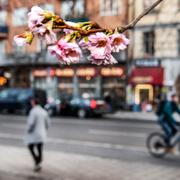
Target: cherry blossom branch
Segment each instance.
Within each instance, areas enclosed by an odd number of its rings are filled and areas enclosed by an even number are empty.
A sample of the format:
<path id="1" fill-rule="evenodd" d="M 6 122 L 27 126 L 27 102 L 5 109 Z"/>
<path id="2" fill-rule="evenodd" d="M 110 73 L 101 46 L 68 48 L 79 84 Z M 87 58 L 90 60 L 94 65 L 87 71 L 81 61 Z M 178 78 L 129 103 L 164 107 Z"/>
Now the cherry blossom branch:
<path id="1" fill-rule="evenodd" d="M 91 23 L 92 25 L 91 29 L 87 30 L 82 29 L 82 28 L 71 26 L 65 23 L 64 24 L 63 26 L 59 26 L 57 25 L 52 28 L 61 29 L 70 29 L 76 31 L 78 31 L 79 32 L 81 36 L 87 36 L 94 33 L 99 32 L 112 32 L 112 33 L 117 30 L 120 33 L 122 33 L 128 30 L 129 30 L 133 29 L 140 20 L 151 11 L 161 3 L 165 0 L 158 0 L 155 2 L 149 7 L 143 11 L 140 15 L 127 25 L 123 27 L 124 26 L 120 26 L 114 29 L 106 29 L 101 27 L 96 23 L 91 22 L 93 23 Z"/>
<path id="2" fill-rule="evenodd" d="M 109 29 L 103 28 L 95 22 L 79 22 L 77 23 L 66 21 L 59 16 L 49 11 L 44 10 L 37 6 L 33 6 L 28 14 L 28 25 L 29 29 L 22 34 L 18 35 L 14 37 L 15 42 L 20 46 L 30 45 L 32 42 L 35 36 L 42 38 L 46 41 L 47 46 L 50 45 L 48 49 L 51 53 L 51 54 L 56 56 L 60 63 L 65 64 L 77 63 L 80 61 L 82 53 L 82 49 L 87 51 L 89 54 L 88 59 L 93 63 L 98 65 L 105 64 L 112 64 L 117 63 L 117 60 L 113 57 L 112 53 L 117 53 L 126 49 L 129 43 L 129 39 L 122 33 L 128 30 L 133 29 L 138 22 L 146 15 L 157 6 L 165 0 L 158 0 L 143 12 L 129 24 L 123 27 L 119 26 L 114 29 Z M 59 33 L 56 31 L 58 30 L 62 31 Z"/>
<path id="3" fill-rule="evenodd" d="M 156 1 L 149 7 L 136 18 L 130 23 L 124 27 L 118 27 L 118 32 L 121 33 L 125 32 L 127 30 L 133 29 L 136 25 L 145 15 L 149 14 L 149 12 L 150 12 L 161 3 L 165 0 L 158 0 Z"/>

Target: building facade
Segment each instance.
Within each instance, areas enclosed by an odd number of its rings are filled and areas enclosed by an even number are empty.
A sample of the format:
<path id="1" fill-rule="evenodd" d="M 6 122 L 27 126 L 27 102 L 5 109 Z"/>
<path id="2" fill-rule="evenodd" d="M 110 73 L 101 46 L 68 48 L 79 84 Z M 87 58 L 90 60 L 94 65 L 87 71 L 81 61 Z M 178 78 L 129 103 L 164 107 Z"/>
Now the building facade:
<path id="1" fill-rule="evenodd" d="M 129 92 L 128 101 L 131 105 L 133 103 L 140 104 L 145 101 L 152 102 L 162 93 L 167 93 L 173 90 L 176 79 L 180 73 L 180 0 L 174 0 L 172 1 L 165 1 L 163 2 L 142 19 L 131 33 L 131 40 L 133 41 L 130 53 L 132 67 L 131 70 L 131 74 L 129 80 L 129 85 L 128 90 Z M 156 0 L 137 0 L 131 2 L 130 14 L 131 20 L 138 16 L 144 9 L 150 6 Z"/>
<path id="2" fill-rule="evenodd" d="M 128 2 L 125 0 L 68 0 L 35 0 L 33 1 L 15 0 L 7 1 L 0 1 L 2 8 L 0 12 L 0 18 L 5 21 L 1 23 L 8 27 L 8 31 L 0 41 L 0 50 L 3 55 L 0 60 L 0 68 L 2 75 L 2 77 L 8 81 L 1 86 L 8 87 L 36 87 L 45 89 L 47 92 L 49 97 L 56 98 L 65 94 L 78 95 L 85 93 L 93 94 L 95 96 L 102 96 L 105 94 L 112 94 L 115 98 L 120 100 L 116 103 L 120 105 L 125 104 L 126 82 L 126 66 L 127 54 L 126 52 L 114 54 L 114 57 L 118 60 L 118 64 L 111 66 L 95 66 L 89 63 L 86 56 L 83 57 L 83 63 L 79 64 L 75 64 L 70 66 L 60 65 L 55 58 L 48 54 L 44 42 L 36 39 L 30 47 L 17 47 L 13 41 L 13 36 L 22 33 L 27 27 L 27 13 L 33 5 L 37 5 L 48 10 L 53 11 L 64 19 L 77 22 L 90 20 L 95 21 L 103 27 L 113 28 L 121 24 L 122 25 L 127 24 L 128 18 L 127 19 L 128 13 Z"/>

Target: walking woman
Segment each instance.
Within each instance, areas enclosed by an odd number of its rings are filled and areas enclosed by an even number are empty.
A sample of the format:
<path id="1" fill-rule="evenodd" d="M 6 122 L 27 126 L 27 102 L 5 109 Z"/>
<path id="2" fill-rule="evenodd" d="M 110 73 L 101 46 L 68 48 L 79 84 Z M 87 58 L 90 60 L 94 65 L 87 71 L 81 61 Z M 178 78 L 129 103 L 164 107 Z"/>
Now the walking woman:
<path id="1" fill-rule="evenodd" d="M 35 98 L 31 100 L 32 109 L 31 110 L 27 120 L 27 126 L 25 138 L 25 142 L 33 158 L 35 166 L 34 169 L 35 172 L 40 171 L 42 167 L 41 166 L 43 159 L 43 147 L 46 140 L 48 127 L 49 127 L 50 120 L 48 114 L 40 105 L 39 99 L 37 98 Z"/>

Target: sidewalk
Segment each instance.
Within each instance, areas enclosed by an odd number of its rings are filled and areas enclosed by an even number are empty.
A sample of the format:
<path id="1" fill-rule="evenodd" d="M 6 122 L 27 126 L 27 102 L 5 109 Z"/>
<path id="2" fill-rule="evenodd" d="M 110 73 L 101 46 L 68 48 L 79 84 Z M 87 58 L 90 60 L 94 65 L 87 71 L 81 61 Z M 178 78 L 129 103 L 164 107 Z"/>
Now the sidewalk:
<path id="1" fill-rule="evenodd" d="M 124 120 L 137 120 L 152 121 L 156 121 L 157 119 L 157 117 L 154 112 L 134 112 L 122 111 L 118 111 L 112 114 L 108 114 L 103 117 L 107 117 L 106 118 L 121 120 L 121 119 Z"/>
<path id="2" fill-rule="evenodd" d="M 0 164 L 0 179 L 3 180 L 66 180 L 153 180 L 158 179 L 169 180 L 178 180 L 180 176 L 179 166 L 171 167 L 163 165 L 163 163 L 160 165 L 154 165 L 150 163 L 134 162 L 130 162 L 106 159 L 96 157 L 81 155 L 59 152 L 50 151 L 46 152 L 44 166 L 43 170 L 39 173 L 34 173 L 32 170 L 32 162 L 28 153 L 25 148 L 20 148 L 4 146 L 0 146 L 1 163 Z M 2 177 L 8 177 L 5 179 Z"/>

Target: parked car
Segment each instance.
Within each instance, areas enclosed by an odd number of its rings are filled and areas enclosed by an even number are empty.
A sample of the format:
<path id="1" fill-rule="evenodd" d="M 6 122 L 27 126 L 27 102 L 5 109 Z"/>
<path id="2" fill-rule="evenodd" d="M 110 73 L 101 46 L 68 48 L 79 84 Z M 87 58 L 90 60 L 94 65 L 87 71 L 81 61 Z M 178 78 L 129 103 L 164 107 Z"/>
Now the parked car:
<path id="1" fill-rule="evenodd" d="M 48 101 L 46 105 L 45 104 L 45 109 L 46 109 L 50 117 L 51 116 L 55 116 L 60 114 L 60 106 L 61 108 L 60 103 L 62 102 L 58 99 L 56 100 Z"/>
<path id="2" fill-rule="evenodd" d="M 30 100 L 34 97 L 38 97 L 40 101 L 40 103 L 43 107 L 46 103 L 46 93 L 45 91 L 40 89 L 22 88 L 7 88 L 9 89 L 4 89 L 0 91 L 0 111 L 6 110 L 7 111 L 11 113 L 19 111 L 21 111 L 22 114 L 28 114 L 31 108 L 31 105 Z"/>
<path id="3" fill-rule="evenodd" d="M 74 115 L 80 117 L 78 118 L 83 118 L 91 116 L 101 116 L 104 114 L 109 112 L 109 106 L 103 99 L 99 98 L 95 98 L 91 97 L 87 98 L 79 97 L 70 97 L 65 99 L 61 98 L 59 101 L 58 108 L 57 107 L 57 103 L 55 103 L 55 102 L 48 105 L 49 110 L 47 111 L 51 112 L 53 111 L 54 113 L 50 115 L 58 115 L 56 114 L 63 115 Z"/>
<path id="4" fill-rule="evenodd" d="M 97 116 L 99 117 L 103 115 L 104 114 L 109 112 L 109 106 L 103 99 L 99 98 L 84 98 L 80 97 L 82 98 L 73 98 L 70 102 L 70 108 L 73 114 L 77 115 L 80 118 L 82 118 L 90 116 Z"/>

